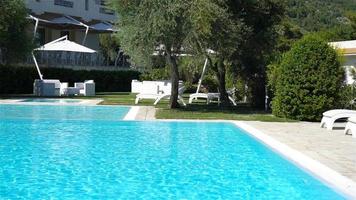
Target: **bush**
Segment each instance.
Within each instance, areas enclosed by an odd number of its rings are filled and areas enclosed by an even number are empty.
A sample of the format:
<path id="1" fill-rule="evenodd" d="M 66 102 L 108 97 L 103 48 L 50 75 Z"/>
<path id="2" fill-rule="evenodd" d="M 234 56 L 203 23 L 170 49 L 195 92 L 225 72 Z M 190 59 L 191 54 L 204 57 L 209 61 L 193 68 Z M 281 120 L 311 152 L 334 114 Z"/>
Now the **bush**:
<path id="1" fill-rule="evenodd" d="M 157 80 L 170 80 L 170 76 L 169 74 L 168 67 L 163 67 L 165 68 L 155 68 L 140 75 L 140 80 L 150 81 Z"/>
<path id="2" fill-rule="evenodd" d="M 42 68 L 41 71 L 46 79 L 58 79 L 62 82 L 69 82 L 70 85 L 74 85 L 74 82 L 80 82 L 86 80 L 94 80 L 96 84 L 96 92 L 126 92 L 130 91 L 131 85 L 131 80 L 139 78 L 139 72 L 135 71 L 87 71 L 83 70 L 79 71 L 69 69 L 49 68 Z M 31 94 L 33 89 L 33 85 L 34 79 L 38 79 L 38 75 L 35 67 L 22 67 L 4 66 L 0 66 L 0 94 Z"/>
<path id="3" fill-rule="evenodd" d="M 343 76 L 344 72 L 339 62 L 337 52 L 325 42 L 314 36 L 307 36 L 294 44 L 291 50 L 284 55 L 282 60 L 277 69 L 272 70 L 278 74 L 273 75 L 275 83 L 275 96 L 272 103 L 273 114 L 277 116 L 300 120 L 309 120 L 311 121 L 320 120 L 323 112 L 327 110 L 336 108 L 341 106 L 340 96 L 342 95 L 341 88 L 343 88 Z"/>

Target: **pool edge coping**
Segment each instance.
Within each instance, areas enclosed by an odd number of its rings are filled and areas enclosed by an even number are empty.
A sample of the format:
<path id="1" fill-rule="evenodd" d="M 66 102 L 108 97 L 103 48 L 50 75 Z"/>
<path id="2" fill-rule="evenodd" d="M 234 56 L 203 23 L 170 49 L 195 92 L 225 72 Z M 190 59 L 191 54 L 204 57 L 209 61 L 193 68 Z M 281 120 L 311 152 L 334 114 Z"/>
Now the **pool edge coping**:
<path id="1" fill-rule="evenodd" d="M 126 121 L 130 121 L 135 120 L 140 108 L 140 106 L 131 106 L 129 110 L 125 116 L 122 120 Z"/>

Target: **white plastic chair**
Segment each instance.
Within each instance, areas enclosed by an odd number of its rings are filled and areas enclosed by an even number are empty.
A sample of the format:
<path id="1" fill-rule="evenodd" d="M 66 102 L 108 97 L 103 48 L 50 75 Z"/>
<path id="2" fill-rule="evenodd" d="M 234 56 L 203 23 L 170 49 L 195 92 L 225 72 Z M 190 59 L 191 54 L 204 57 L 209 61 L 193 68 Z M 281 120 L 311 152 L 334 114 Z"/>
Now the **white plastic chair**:
<path id="1" fill-rule="evenodd" d="M 320 127 L 324 128 L 325 126 L 327 129 L 328 130 L 332 130 L 334 125 L 334 122 L 339 119 L 349 118 L 352 117 L 356 117 L 356 111 L 352 110 L 344 109 L 333 109 L 335 110 L 330 110 L 323 113 L 323 117 L 320 124 Z"/>

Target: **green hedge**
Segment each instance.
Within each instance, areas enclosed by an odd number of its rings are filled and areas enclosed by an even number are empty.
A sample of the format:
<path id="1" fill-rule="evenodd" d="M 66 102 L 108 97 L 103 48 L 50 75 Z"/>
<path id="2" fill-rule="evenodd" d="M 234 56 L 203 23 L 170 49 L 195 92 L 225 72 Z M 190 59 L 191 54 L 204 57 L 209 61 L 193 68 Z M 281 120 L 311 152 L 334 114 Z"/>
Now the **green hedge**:
<path id="1" fill-rule="evenodd" d="M 340 66 L 339 58 L 336 51 L 325 42 L 314 36 L 308 36 L 295 43 L 290 51 L 285 54 L 280 65 L 274 71 L 274 75 L 269 77 L 275 77 L 275 96 L 272 103 L 273 114 L 277 116 L 300 120 L 317 121 L 322 117 L 322 113 L 330 109 L 340 108 L 341 104 L 340 98 L 342 94 L 344 69 Z"/>
<path id="2" fill-rule="evenodd" d="M 140 73 L 136 71 L 100 71 L 92 70 L 94 71 L 64 69 L 52 68 L 42 68 L 41 71 L 45 79 L 58 79 L 62 82 L 69 82 L 70 86 L 74 86 L 74 82 L 80 82 L 86 80 L 94 80 L 96 84 L 96 92 L 126 92 L 130 91 L 131 85 L 131 80 L 139 78 Z M 38 75 L 35 67 L 22 67 L 4 66 L 0 66 L 0 94 L 31 94 L 33 90 L 33 85 L 34 79 L 38 79 Z"/>

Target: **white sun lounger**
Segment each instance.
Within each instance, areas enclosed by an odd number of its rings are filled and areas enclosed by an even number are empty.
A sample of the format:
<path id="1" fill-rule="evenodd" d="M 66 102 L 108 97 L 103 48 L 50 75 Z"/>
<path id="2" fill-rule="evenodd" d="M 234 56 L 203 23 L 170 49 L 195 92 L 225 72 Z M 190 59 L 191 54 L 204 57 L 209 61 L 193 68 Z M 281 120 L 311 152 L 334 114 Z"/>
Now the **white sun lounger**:
<path id="1" fill-rule="evenodd" d="M 170 83 L 166 84 L 164 84 L 153 82 L 145 82 L 141 87 L 141 91 L 140 93 L 136 95 L 135 104 L 138 104 L 140 100 L 145 99 L 151 99 L 155 100 L 154 105 L 158 104 L 159 101 L 163 99 L 169 99 L 171 95 L 171 85 Z M 184 106 L 186 105 L 181 95 L 182 95 L 185 90 L 185 87 L 181 83 L 180 86 L 178 90 L 178 98 Z"/>
<path id="2" fill-rule="evenodd" d="M 353 138 L 356 138 L 356 117 L 352 117 L 348 118 L 348 121 L 345 128 L 344 133 L 350 135 L 352 135 Z"/>
<path id="3" fill-rule="evenodd" d="M 140 100 L 145 99 L 151 99 L 155 100 L 154 105 L 156 105 L 163 99 L 169 99 L 171 95 L 172 94 L 141 94 L 141 93 L 136 95 L 135 104 L 138 104 Z M 186 103 L 184 101 L 182 96 L 180 95 L 184 92 L 185 88 L 183 87 L 181 88 L 179 88 L 178 95 L 178 99 L 185 107 L 186 105 Z M 180 92 L 181 91 L 183 92 Z"/>
<path id="4" fill-rule="evenodd" d="M 192 93 L 194 94 L 190 94 L 189 98 L 189 102 L 190 104 L 195 100 L 199 98 L 201 98 L 206 99 L 206 103 L 208 104 L 212 102 L 212 100 L 217 99 L 219 105 L 220 103 L 220 93 Z M 234 99 L 229 95 L 228 97 L 229 99 L 233 104 L 235 106 L 237 105 Z"/>
<path id="5" fill-rule="evenodd" d="M 184 86 L 178 89 L 178 100 L 182 102 L 181 103 L 185 106 L 186 106 L 186 102 L 185 104 L 183 97 L 181 96 L 184 92 L 185 91 L 185 87 Z M 165 99 L 169 99 L 171 95 L 172 94 L 162 94 L 157 96 L 159 97 L 155 100 L 154 105 L 157 105 L 160 100 Z"/>
<path id="6" fill-rule="evenodd" d="M 336 120 L 345 118 L 356 117 L 356 111 L 352 110 L 342 109 L 333 109 L 335 110 L 330 110 L 323 113 L 323 117 L 320 124 L 320 127 L 326 127 L 328 131 L 329 130 L 332 130 L 334 123 Z"/>
<path id="7" fill-rule="evenodd" d="M 193 101 L 194 100 L 198 100 L 196 99 L 201 98 L 206 99 L 206 103 L 208 104 L 211 103 L 212 100 L 217 99 L 218 103 L 220 103 L 220 94 L 218 93 L 194 93 L 189 95 L 189 101 L 190 105 Z"/>

